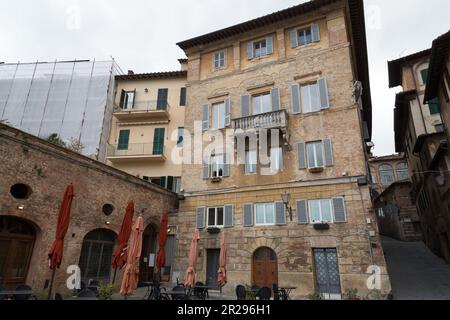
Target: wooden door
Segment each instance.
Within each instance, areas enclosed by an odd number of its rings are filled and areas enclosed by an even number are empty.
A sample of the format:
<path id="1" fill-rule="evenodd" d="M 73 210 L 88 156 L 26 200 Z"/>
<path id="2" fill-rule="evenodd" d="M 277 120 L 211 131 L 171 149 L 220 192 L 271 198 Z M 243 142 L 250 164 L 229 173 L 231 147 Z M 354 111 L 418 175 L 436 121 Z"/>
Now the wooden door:
<path id="1" fill-rule="evenodd" d="M 252 281 L 253 285 L 260 287 L 265 287 L 272 288 L 273 284 L 278 284 L 278 279 L 277 258 L 276 253 L 270 248 L 265 247 L 259 249 L 255 251 L 253 258 L 253 268 L 252 273 L 253 277 Z"/>
<path id="2" fill-rule="evenodd" d="M 156 263 L 156 238 L 157 234 L 155 230 L 151 224 L 144 230 L 143 237 L 142 250 L 141 254 L 139 271 L 139 282 L 149 282 L 153 281 L 154 272 L 155 268 L 154 266 Z M 150 261 L 150 256 L 153 255 L 153 261 Z M 149 263 L 152 262 L 152 265 Z"/>
<path id="3" fill-rule="evenodd" d="M 220 249 L 210 249 L 208 250 L 207 251 L 207 262 L 206 283 L 207 285 L 212 287 L 219 288 L 218 281 L 219 257 L 220 259 Z"/>

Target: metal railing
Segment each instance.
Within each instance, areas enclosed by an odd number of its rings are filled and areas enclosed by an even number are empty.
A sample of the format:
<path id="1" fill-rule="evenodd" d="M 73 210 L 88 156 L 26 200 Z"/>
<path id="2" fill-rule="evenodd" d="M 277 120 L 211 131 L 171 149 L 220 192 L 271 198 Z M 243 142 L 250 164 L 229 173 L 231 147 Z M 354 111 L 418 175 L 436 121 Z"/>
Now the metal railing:
<path id="1" fill-rule="evenodd" d="M 135 101 L 133 105 L 131 106 L 125 106 L 121 107 L 120 105 L 115 105 L 115 112 L 126 112 L 130 113 L 135 112 L 160 112 L 169 111 L 170 105 L 166 102 L 159 102 L 156 100 L 153 100 L 149 101 Z"/>
<path id="2" fill-rule="evenodd" d="M 288 123 L 287 118 L 287 114 L 286 110 L 277 110 L 279 111 L 274 111 L 266 113 L 233 119 L 232 122 L 234 129 L 240 129 L 244 130 L 258 128 L 280 128 L 287 127 Z"/>
<path id="3" fill-rule="evenodd" d="M 126 144 L 108 145 L 107 152 L 108 157 L 118 157 L 139 156 L 164 156 L 165 146 L 157 145 L 152 144 L 154 143 L 137 143 L 135 144 Z"/>

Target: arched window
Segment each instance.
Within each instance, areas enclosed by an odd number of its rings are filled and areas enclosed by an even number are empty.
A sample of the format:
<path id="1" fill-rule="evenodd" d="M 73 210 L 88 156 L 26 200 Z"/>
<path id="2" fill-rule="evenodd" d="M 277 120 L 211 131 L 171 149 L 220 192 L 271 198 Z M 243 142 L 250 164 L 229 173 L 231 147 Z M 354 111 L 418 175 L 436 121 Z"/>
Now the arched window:
<path id="1" fill-rule="evenodd" d="M 409 180 L 409 176 L 408 167 L 406 162 L 401 162 L 397 164 L 396 169 L 397 180 L 401 181 L 402 180 Z"/>
<path id="2" fill-rule="evenodd" d="M 379 167 L 379 171 L 381 182 L 384 185 L 390 184 L 394 182 L 395 180 L 394 171 L 391 165 L 385 164 L 386 165 L 382 165 Z"/>

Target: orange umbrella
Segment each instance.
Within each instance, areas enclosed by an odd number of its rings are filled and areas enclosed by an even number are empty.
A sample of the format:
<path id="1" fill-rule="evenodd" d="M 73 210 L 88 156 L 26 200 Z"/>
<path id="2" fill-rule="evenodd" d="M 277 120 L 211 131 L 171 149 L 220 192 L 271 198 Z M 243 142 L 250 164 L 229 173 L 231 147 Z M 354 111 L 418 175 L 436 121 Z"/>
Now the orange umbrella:
<path id="1" fill-rule="evenodd" d="M 133 201 L 129 201 L 125 213 L 124 217 L 118 237 L 118 244 L 113 254 L 113 258 L 112 267 L 116 270 L 114 271 L 113 284 L 115 281 L 117 269 L 122 269 L 127 261 L 127 256 L 128 242 L 130 237 L 133 217 L 134 211 L 134 205 Z"/>
<path id="2" fill-rule="evenodd" d="M 168 211 L 165 211 L 163 214 L 160 227 L 159 240 L 159 247 L 156 260 L 156 265 L 159 270 L 165 266 L 165 247 L 167 238 L 168 226 Z"/>
<path id="3" fill-rule="evenodd" d="M 128 257 L 126 266 L 121 286 L 120 293 L 126 296 L 131 295 L 136 288 L 138 282 L 139 268 L 138 264 L 139 264 L 142 248 L 143 221 L 142 217 L 139 216 L 132 229 L 131 239 L 129 248 L 128 253 Z"/>
<path id="4" fill-rule="evenodd" d="M 200 235 L 198 229 L 196 229 L 193 234 L 193 237 L 191 243 L 189 255 L 189 266 L 187 270 L 185 275 L 184 282 L 185 287 L 194 288 L 195 286 L 195 268 L 197 259 L 198 243 L 199 239 L 200 241 Z"/>
<path id="5" fill-rule="evenodd" d="M 49 268 L 54 271 L 52 273 L 49 289 L 48 298 L 49 300 L 51 296 L 52 289 L 55 273 L 56 268 L 59 268 L 61 264 L 63 255 L 64 241 L 65 236 L 68 230 L 70 218 L 70 214 L 72 202 L 74 196 L 74 192 L 73 185 L 69 184 L 66 188 L 62 203 L 60 207 L 59 212 L 57 223 L 56 234 L 55 239 L 48 254 Z"/>
<path id="6" fill-rule="evenodd" d="M 227 283 L 227 273 L 226 269 L 227 251 L 227 247 L 225 239 L 225 232 L 222 236 L 221 241 L 221 246 L 219 260 L 218 281 L 219 286 L 222 287 L 226 285 Z"/>

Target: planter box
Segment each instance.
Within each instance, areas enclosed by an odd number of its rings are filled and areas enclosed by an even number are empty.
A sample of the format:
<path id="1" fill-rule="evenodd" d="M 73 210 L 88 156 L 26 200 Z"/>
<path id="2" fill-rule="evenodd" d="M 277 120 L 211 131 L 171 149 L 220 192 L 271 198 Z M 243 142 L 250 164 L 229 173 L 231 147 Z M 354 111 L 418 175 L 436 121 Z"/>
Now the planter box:
<path id="1" fill-rule="evenodd" d="M 211 234 L 216 234 L 220 233 L 220 228 L 207 228 L 207 232 Z"/>
<path id="2" fill-rule="evenodd" d="M 330 229 L 330 225 L 327 223 L 322 223 L 318 224 L 314 224 L 314 229 L 317 230 L 328 230 Z"/>

